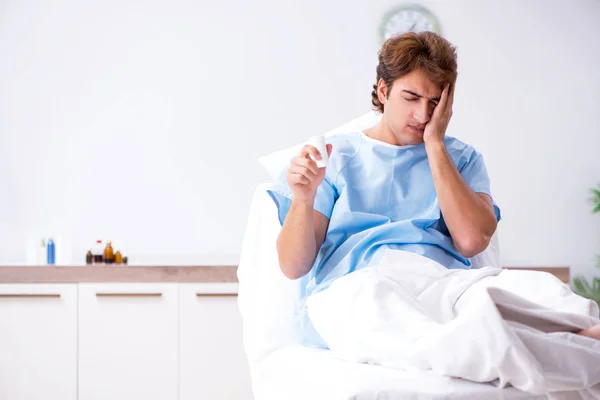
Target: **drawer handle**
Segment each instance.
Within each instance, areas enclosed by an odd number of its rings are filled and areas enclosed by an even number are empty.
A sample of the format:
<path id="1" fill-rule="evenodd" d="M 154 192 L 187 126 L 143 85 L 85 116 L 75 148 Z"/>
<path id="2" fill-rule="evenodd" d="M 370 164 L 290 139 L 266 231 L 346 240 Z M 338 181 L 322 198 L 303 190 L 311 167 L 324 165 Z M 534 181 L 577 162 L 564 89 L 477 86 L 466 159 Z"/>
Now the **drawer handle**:
<path id="1" fill-rule="evenodd" d="M 18 293 L 16 294 L 0 294 L 0 298 L 59 298 L 62 296 L 59 294 L 32 294 Z"/>
<path id="2" fill-rule="evenodd" d="M 98 297 L 161 297 L 163 293 L 96 293 L 97 298 Z"/>
<path id="3" fill-rule="evenodd" d="M 199 297 L 220 297 L 231 296 L 235 296 L 238 294 L 234 293 L 196 293 L 196 296 Z"/>

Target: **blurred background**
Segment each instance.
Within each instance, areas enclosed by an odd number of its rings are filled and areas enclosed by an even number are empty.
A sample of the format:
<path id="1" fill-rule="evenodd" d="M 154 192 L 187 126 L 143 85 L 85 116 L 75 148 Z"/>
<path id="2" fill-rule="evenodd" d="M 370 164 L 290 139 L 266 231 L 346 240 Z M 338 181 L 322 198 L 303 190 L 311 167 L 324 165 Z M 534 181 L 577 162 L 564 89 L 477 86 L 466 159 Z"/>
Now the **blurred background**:
<path id="1" fill-rule="evenodd" d="M 96 239 L 109 239 L 127 249 L 131 263 L 185 265 L 237 265 L 253 189 L 268 178 L 256 159 L 327 131 L 368 112 L 385 14 L 404 1 L 335 0 L 123 1 L 84 2 L 63 0 L 3 1 L 0 9 L 0 265 L 25 265 L 32 243 L 59 234 L 68 244 L 73 264 L 81 264 Z M 492 183 L 492 192 L 504 215 L 499 227 L 502 263 L 506 266 L 568 266 L 589 274 L 600 249 L 600 214 L 592 214 L 591 191 L 600 181 L 600 0 L 467 1 L 419 1 L 438 22 L 440 32 L 458 48 L 459 73 L 453 117 L 448 132 L 478 149 L 484 155 Z"/>

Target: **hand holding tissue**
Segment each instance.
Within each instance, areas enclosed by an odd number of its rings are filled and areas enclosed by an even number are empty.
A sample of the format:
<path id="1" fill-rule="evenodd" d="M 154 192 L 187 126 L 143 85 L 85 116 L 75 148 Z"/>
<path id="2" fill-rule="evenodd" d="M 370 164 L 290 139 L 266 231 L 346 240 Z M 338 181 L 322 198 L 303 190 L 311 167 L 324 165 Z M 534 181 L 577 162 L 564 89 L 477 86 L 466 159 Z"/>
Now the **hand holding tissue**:
<path id="1" fill-rule="evenodd" d="M 332 145 L 326 145 L 324 136 L 311 138 L 302 148 L 298 156 L 292 158 L 286 176 L 286 180 L 289 185 L 293 195 L 296 199 L 307 202 L 312 203 L 316 195 L 317 189 L 322 182 L 325 176 L 327 162 L 332 149 Z"/>

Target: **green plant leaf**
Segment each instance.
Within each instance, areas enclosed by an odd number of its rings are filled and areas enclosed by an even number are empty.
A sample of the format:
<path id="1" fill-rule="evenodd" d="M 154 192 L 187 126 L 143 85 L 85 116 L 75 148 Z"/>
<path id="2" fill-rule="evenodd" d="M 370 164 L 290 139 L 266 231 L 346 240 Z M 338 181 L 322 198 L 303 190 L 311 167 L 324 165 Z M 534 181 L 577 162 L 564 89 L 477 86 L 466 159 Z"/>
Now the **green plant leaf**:
<path id="1" fill-rule="evenodd" d="M 584 297 L 594 301 L 600 306 L 600 278 L 594 278 L 591 285 L 585 278 L 577 276 L 573 278 L 573 291 L 577 294 Z"/>
<path id="2" fill-rule="evenodd" d="M 583 282 L 583 278 L 579 277 L 575 277 L 574 279 L 573 277 L 573 284 L 578 294 L 583 295 L 584 295 L 585 291 L 585 288 Z"/>

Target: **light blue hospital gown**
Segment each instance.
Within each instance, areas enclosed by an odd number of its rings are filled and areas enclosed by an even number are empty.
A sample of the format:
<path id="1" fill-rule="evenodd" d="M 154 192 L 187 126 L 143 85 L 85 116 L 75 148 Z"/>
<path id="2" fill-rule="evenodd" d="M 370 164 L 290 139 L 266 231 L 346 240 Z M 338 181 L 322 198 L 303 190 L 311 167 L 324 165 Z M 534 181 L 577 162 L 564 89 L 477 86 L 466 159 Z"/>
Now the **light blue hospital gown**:
<path id="1" fill-rule="evenodd" d="M 330 136 L 327 141 L 334 146 L 323 183 L 318 188 L 314 204 L 315 209 L 330 219 L 326 237 L 313 266 L 306 279 L 306 290 L 304 299 L 312 293 L 325 289 L 336 279 L 377 261 L 377 256 L 383 254 L 379 250 L 390 248 L 414 252 L 434 260 L 448 268 L 471 268 L 470 260 L 462 256 L 454 247 L 446 225 L 442 217 L 424 144 L 416 145 L 396 146 L 373 139 L 360 132 Z M 491 195 L 489 178 L 482 156 L 472 147 L 452 137 L 446 136 L 445 141 L 447 151 L 467 184 L 475 192 Z M 286 169 L 267 191 L 278 207 L 279 219 L 282 224 L 291 204 L 292 192 L 285 179 Z M 496 217 L 500 221 L 500 210 L 494 202 Z"/>

